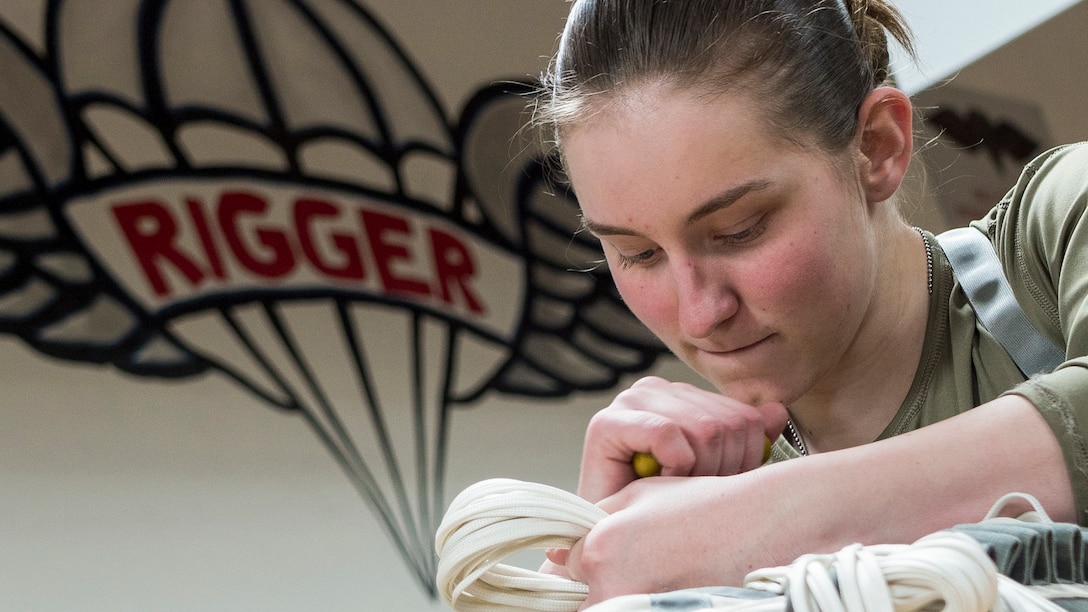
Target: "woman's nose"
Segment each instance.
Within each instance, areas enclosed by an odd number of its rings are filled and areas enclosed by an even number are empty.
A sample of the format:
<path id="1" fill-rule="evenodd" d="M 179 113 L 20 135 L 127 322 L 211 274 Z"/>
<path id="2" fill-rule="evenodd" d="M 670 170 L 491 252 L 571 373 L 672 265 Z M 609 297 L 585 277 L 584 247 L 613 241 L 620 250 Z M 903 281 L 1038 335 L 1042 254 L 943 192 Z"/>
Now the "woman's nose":
<path id="1" fill-rule="evenodd" d="M 704 338 L 710 336 L 721 323 L 735 314 L 738 307 L 738 299 L 728 282 L 722 270 L 717 270 L 696 260 L 689 259 L 678 263 L 674 272 L 676 283 L 679 325 L 682 333 L 691 338 Z"/>

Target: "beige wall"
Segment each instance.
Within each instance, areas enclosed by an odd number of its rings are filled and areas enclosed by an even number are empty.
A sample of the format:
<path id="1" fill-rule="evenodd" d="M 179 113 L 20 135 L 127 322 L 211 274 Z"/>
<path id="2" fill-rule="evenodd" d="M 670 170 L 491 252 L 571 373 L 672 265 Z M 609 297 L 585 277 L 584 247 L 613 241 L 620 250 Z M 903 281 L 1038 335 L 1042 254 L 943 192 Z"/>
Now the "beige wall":
<path id="1" fill-rule="evenodd" d="M 0 340 L 0 609 L 67 610 L 440 610 L 420 593 L 368 509 L 300 418 L 274 412 L 228 381 L 214 375 L 168 384 L 125 376 L 107 368 L 61 362 L 41 356 L 8 335 Z M 477 87 L 496 79 L 533 77 L 543 68 L 568 6 L 564 0 L 367 0 L 437 89 L 451 117 Z M 553 401 L 536 401 L 491 395 L 477 407 L 456 412 L 452 421 L 447 489 L 451 495 L 477 480 L 501 475 L 574 488 L 583 427 L 591 414 L 610 400 L 610 391 Z M 1067 42 L 1079 40 L 1088 5 L 1080 4 L 1067 16 L 1045 25 L 1040 36 L 1017 41 L 963 73 L 957 83 L 993 93 L 1041 100 L 1053 133 L 1064 140 L 1088 136 L 1085 114 L 1078 101 L 1085 97 L 1083 53 L 1064 50 Z M 42 0 L 4 0 L 0 14 L 35 30 Z M 920 193 L 914 212 L 925 226 L 939 229 L 932 201 Z M 682 367 L 667 359 L 658 371 L 670 377 L 693 379 Z M 1055 69 L 1069 74 L 1069 78 L 1051 78 Z"/>
<path id="2" fill-rule="evenodd" d="M 960 71 L 955 77 L 955 85 L 1040 105 L 1055 142 L 1073 142 L 1088 139 L 1088 117 L 1083 102 L 1088 94 L 1088 45 L 1083 36 L 1088 23 L 1088 3 L 1079 2 L 1060 14 Z"/>
<path id="3" fill-rule="evenodd" d="M 50 360 L 8 335 L 0 338 L 0 610 L 440 610 L 422 595 L 371 512 L 300 417 L 274 411 L 218 374 L 168 384 L 121 374 L 110 368 Z M 436 89 L 450 117 L 455 117 L 473 90 L 494 80 L 537 76 L 543 68 L 568 7 L 564 0 L 367 0 Z M 477 480 L 501 475 L 574 488 L 584 423 L 612 394 L 599 392 L 552 402 L 491 395 L 474 408 L 456 411 L 452 419 L 447 487 L 450 496 Z M 31 31 L 41 26 L 38 0 L 4 0 L 0 13 Z"/>
<path id="4" fill-rule="evenodd" d="M 1030 126 L 1041 134 L 1041 148 L 1088 139 L 1088 115 L 1084 111 L 1083 101 L 1088 94 L 1088 46 L 1084 42 L 1083 33 L 1088 26 L 1088 3 L 1079 2 L 917 95 L 916 100 L 924 110 L 932 100 L 940 100 L 947 90 L 954 90 L 950 95 L 956 99 L 968 97 L 977 101 L 977 108 L 987 112 L 991 121 L 1009 121 L 1020 127 Z M 921 151 L 912 168 L 908 199 L 904 204 L 905 213 L 912 222 L 935 232 L 950 227 L 948 215 L 943 215 L 935 195 L 937 189 L 963 194 L 971 188 L 998 197 L 1016 180 L 1011 169 L 1000 176 L 990 174 L 992 169 L 969 163 L 941 174 L 949 160 L 971 158 L 972 154 L 949 150 L 947 143 L 928 141 L 937 133 L 922 126 L 916 144 Z M 980 182 L 970 183 L 974 176 L 981 177 Z"/>

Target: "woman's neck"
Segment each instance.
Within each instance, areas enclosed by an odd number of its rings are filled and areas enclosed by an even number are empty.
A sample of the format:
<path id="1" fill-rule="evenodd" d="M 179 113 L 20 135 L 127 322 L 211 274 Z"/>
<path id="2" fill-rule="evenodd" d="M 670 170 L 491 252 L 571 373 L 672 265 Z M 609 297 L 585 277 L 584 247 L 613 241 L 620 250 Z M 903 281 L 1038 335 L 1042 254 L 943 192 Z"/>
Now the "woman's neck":
<path id="1" fill-rule="evenodd" d="M 790 406 L 793 423 L 809 452 L 826 451 L 855 446 L 875 440 L 897 414 L 912 385 L 921 356 L 928 316 L 932 273 L 932 256 L 924 239 L 918 231 L 898 221 L 881 239 L 889 248 L 882 249 L 877 273 L 879 279 L 870 314 L 838 367 L 808 393 Z"/>

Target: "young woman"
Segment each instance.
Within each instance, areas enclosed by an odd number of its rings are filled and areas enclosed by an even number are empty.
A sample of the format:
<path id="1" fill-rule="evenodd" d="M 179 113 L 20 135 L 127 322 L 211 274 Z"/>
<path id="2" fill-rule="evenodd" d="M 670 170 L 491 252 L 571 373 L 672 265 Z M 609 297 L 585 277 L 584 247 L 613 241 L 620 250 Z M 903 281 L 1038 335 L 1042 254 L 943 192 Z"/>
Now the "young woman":
<path id="1" fill-rule="evenodd" d="M 582 210 L 585 229 L 599 238 L 615 282 L 628 306 L 672 351 L 716 387 L 716 394 L 654 378 L 639 380 L 592 419 L 587 431 L 578 493 L 612 513 L 570 551 L 552 551 L 546 569 L 589 584 L 589 604 L 622 594 L 656 592 L 696 586 L 738 584 L 750 569 L 787 564 L 804 553 L 833 551 L 851 543 L 907 543 L 936 530 L 981 519 L 999 497 L 1014 490 L 1036 496 L 1056 521 L 1088 521 L 1088 261 L 1085 257 L 1088 149 L 1073 146 L 1049 153 L 1030 166 L 1020 183 L 976 226 L 989 235 L 1027 316 L 1043 334 L 1066 349 L 1067 362 L 1028 381 L 996 339 L 980 325 L 934 236 L 904 223 L 895 199 L 912 155 L 912 106 L 907 96 L 889 85 L 887 35 L 911 45 L 897 10 L 882 0 L 576 0 L 564 32 L 536 117 L 556 144 Z M 664 467 L 661 477 L 636 480 L 630 464 L 635 452 L 651 452 Z M 761 467 L 765 436 L 775 441 L 771 464 Z"/>

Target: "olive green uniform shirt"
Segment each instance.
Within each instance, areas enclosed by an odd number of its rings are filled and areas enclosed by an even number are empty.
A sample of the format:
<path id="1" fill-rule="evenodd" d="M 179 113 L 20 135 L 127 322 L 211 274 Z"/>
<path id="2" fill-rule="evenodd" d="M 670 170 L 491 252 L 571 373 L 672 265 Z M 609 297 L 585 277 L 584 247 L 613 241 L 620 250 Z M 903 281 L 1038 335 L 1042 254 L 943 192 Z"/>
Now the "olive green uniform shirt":
<path id="1" fill-rule="evenodd" d="M 1088 524 L 1088 336 L 1088 143 L 1058 147 L 1033 160 L 1025 169 L 1016 185 L 984 218 L 971 223 L 990 237 L 1018 302 L 1033 325 L 1060 347 L 1065 347 L 1067 359 L 1053 372 L 1026 379 L 1000 343 L 981 325 L 933 235 L 925 234 L 933 256 L 933 288 L 922 356 L 910 390 L 894 418 L 881 435 L 881 439 L 907 432 L 964 412 L 1009 392 L 1026 397 L 1040 410 L 1060 442 L 1074 493 L 1080 525 Z M 772 461 L 797 457 L 797 451 L 782 437 L 774 445 Z"/>

